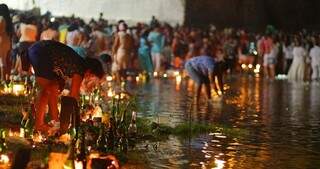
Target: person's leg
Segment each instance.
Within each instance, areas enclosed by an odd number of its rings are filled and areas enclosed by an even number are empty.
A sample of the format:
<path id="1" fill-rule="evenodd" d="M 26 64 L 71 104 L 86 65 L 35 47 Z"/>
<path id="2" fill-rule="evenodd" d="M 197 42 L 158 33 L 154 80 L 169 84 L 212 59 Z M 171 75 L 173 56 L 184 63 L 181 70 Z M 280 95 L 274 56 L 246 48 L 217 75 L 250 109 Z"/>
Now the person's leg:
<path id="1" fill-rule="evenodd" d="M 49 93 L 48 99 L 49 111 L 51 119 L 52 120 L 57 121 L 55 122 L 59 121 L 58 113 L 59 115 L 59 113 L 57 105 L 58 105 L 59 88 L 59 87 L 58 83 L 53 83 L 49 86 L 49 90 L 48 95 Z"/>
<path id="2" fill-rule="evenodd" d="M 205 83 L 206 91 L 208 100 L 209 99 L 211 99 L 211 90 L 210 83 Z"/>
<path id="3" fill-rule="evenodd" d="M 275 78 L 275 64 L 271 64 L 267 67 L 269 67 L 269 73 L 270 71 L 269 76 L 272 80 L 273 79 Z"/>
<path id="4" fill-rule="evenodd" d="M 158 53 L 155 55 L 156 63 L 156 70 L 155 68 L 156 72 L 160 72 L 161 70 L 161 55 L 162 54 Z"/>
<path id="5" fill-rule="evenodd" d="M 156 71 L 156 62 L 157 64 L 156 59 L 156 54 L 155 53 L 151 53 L 152 62 L 153 66 L 153 71 Z"/>
<path id="6" fill-rule="evenodd" d="M 264 77 L 267 78 L 269 77 L 268 68 L 268 54 L 264 54 L 263 59 L 263 63 L 264 73 Z"/>
<path id="7" fill-rule="evenodd" d="M 38 98 L 36 102 L 36 106 L 35 123 L 35 130 L 42 131 L 48 131 L 48 127 L 45 123 L 45 115 L 46 107 L 48 103 L 48 99 L 49 95 L 48 88 L 50 84 L 50 80 L 45 79 L 40 77 L 36 77 L 37 84 L 40 86 L 40 91 L 38 95 Z"/>
<path id="8" fill-rule="evenodd" d="M 199 101 L 201 93 L 202 85 L 202 83 L 196 83 L 196 92 L 197 92 L 196 96 L 197 102 Z"/>

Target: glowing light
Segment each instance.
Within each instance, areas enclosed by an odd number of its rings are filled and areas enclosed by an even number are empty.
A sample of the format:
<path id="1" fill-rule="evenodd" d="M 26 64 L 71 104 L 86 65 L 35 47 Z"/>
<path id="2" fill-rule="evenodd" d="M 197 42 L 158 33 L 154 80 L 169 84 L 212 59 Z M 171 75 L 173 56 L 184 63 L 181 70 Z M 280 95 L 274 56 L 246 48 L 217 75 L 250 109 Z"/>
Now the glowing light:
<path id="1" fill-rule="evenodd" d="M 217 159 L 215 159 L 215 167 L 211 169 L 223 169 L 224 167 L 225 161 Z"/>
<path id="2" fill-rule="evenodd" d="M 8 135 L 11 137 L 15 135 L 14 134 L 11 130 L 10 128 Z"/>
<path id="3" fill-rule="evenodd" d="M 253 54 L 256 55 L 259 53 L 255 50 L 254 52 L 253 50 Z"/>
<path id="4" fill-rule="evenodd" d="M 14 84 L 12 90 L 13 94 L 14 94 L 18 96 L 18 95 L 22 95 L 23 94 L 25 90 L 25 86 L 22 84 Z"/>
<path id="5" fill-rule="evenodd" d="M 113 97 L 114 95 L 113 91 L 111 90 L 113 89 L 109 89 L 107 95 L 109 97 Z"/>
<path id="6" fill-rule="evenodd" d="M 34 74 L 35 74 L 35 72 L 32 66 L 31 69 L 31 73 Z"/>
<path id="7" fill-rule="evenodd" d="M 83 163 L 80 161 L 76 161 L 74 162 L 75 166 L 75 169 L 83 169 Z"/>
<path id="8" fill-rule="evenodd" d="M 175 77 L 180 75 L 180 72 L 179 71 L 175 71 L 174 74 Z"/>
<path id="9" fill-rule="evenodd" d="M 256 66 L 256 70 L 257 68 L 259 70 L 261 67 L 260 63 L 259 65 L 258 63 Z"/>
<path id="10" fill-rule="evenodd" d="M 2 154 L 0 157 L 0 163 L 2 163 L 6 164 L 10 162 L 10 160 L 8 156 L 9 155 Z"/>
<path id="11" fill-rule="evenodd" d="M 136 76 L 136 80 L 135 78 L 136 82 L 138 82 L 140 81 L 140 77 L 138 76 Z"/>
<path id="12" fill-rule="evenodd" d="M 21 137 L 25 137 L 25 130 L 22 128 L 20 128 L 20 131 L 19 136 Z"/>
<path id="13" fill-rule="evenodd" d="M 55 21 L 55 17 L 51 17 L 53 18 L 50 18 L 50 22 L 54 22 Z"/>
<path id="14" fill-rule="evenodd" d="M 106 79 L 108 82 L 112 81 L 113 79 L 113 77 L 111 76 L 107 76 Z"/>
<path id="15" fill-rule="evenodd" d="M 179 75 L 177 76 L 176 77 L 176 83 L 179 83 L 177 84 L 181 83 L 182 79 L 183 78 Z"/>
<path id="16" fill-rule="evenodd" d="M 90 97 L 86 95 L 85 97 L 85 101 L 86 99 L 87 101 L 91 98 Z"/>
<path id="17" fill-rule="evenodd" d="M 166 73 L 162 75 L 164 76 L 162 77 L 167 78 L 167 74 Z"/>
<path id="18" fill-rule="evenodd" d="M 252 69 L 253 67 L 252 63 L 251 65 L 250 63 L 248 66 L 249 69 Z"/>
<path id="19" fill-rule="evenodd" d="M 159 76 L 158 75 L 158 72 L 154 72 L 153 75 L 155 77 Z"/>
<path id="20" fill-rule="evenodd" d="M 241 64 L 242 69 L 246 69 L 248 67 L 244 64 Z"/>
<path id="21" fill-rule="evenodd" d="M 260 71 L 259 69 L 254 69 L 254 73 L 258 74 Z"/>

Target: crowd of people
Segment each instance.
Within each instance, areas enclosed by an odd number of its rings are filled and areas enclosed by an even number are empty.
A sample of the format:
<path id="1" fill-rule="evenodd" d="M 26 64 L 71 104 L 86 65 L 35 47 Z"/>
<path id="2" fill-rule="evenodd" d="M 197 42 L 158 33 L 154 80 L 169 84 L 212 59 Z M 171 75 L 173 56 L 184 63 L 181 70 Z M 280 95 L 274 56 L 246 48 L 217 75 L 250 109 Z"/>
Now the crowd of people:
<path id="1" fill-rule="evenodd" d="M 10 72 L 18 73 L 24 64 L 21 64 L 23 52 L 35 42 L 41 40 L 53 40 L 58 41 L 67 45 L 73 49 L 82 57 L 96 58 L 102 61 L 106 72 L 118 75 L 117 78 L 125 75 L 127 70 L 136 70 L 143 71 L 151 76 L 153 72 L 163 72 L 168 69 L 183 69 L 186 61 L 195 56 L 199 56 L 202 48 L 205 48 L 210 56 L 214 57 L 216 61 L 225 63 L 225 68 L 230 72 L 235 72 L 240 70 L 240 64 L 246 62 L 263 65 L 265 78 L 273 78 L 278 74 L 288 74 L 288 78 L 298 80 L 319 79 L 319 45 L 318 47 L 319 36 L 314 32 L 308 32 L 304 30 L 299 32 L 290 34 L 279 31 L 269 27 L 264 33 L 249 33 L 242 29 L 231 29 L 217 30 L 215 26 L 210 25 L 206 28 L 192 28 L 185 26 L 171 26 L 165 23 L 160 23 L 154 16 L 149 24 L 143 23 L 138 23 L 130 28 L 123 19 L 116 24 L 110 25 L 107 20 L 104 20 L 102 14 L 98 20 L 92 20 L 86 23 L 81 19 L 74 17 L 64 17 L 54 18 L 50 13 L 40 16 L 35 16 L 30 14 L 14 11 L 9 14 L 3 9 L 0 14 L 1 18 L 1 65 L 1 78 L 3 81 Z"/>

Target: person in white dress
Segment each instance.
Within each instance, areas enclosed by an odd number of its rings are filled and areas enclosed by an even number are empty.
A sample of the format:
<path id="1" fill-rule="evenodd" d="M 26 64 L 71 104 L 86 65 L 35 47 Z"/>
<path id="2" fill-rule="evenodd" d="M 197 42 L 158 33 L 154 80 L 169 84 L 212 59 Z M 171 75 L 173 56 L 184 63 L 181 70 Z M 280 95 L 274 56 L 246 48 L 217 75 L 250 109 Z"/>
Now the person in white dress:
<path id="1" fill-rule="evenodd" d="M 299 40 L 295 40 L 295 46 L 293 49 L 293 62 L 289 70 L 288 76 L 288 80 L 295 81 L 303 81 L 305 78 L 305 71 L 306 67 L 305 58 L 307 54 L 307 53 L 306 49 L 302 46 L 300 41 Z"/>
<path id="2" fill-rule="evenodd" d="M 312 80 L 319 80 L 320 78 L 320 53 L 319 40 L 315 40 L 314 43 L 314 47 L 311 48 L 310 53 L 311 60 L 312 72 L 312 77 L 311 75 Z"/>

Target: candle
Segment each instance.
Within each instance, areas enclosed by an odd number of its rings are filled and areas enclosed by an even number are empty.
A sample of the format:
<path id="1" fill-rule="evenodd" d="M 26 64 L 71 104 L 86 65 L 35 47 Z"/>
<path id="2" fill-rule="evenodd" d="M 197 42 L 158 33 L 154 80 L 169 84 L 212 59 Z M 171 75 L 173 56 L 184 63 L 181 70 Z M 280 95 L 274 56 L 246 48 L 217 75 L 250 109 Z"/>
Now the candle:
<path id="1" fill-rule="evenodd" d="M 75 167 L 75 169 L 83 169 L 83 163 L 80 161 L 74 161 Z"/>
<path id="2" fill-rule="evenodd" d="M 179 74 L 177 77 L 176 75 L 176 83 L 181 83 L 182 78 Z"/>
<path id="3" fill-rule="evenodd" d="M 113 77 L 111 76 L 107 76 L 106 78 L 108 82 L 112 81 L 113 79 Z"/>
<path id="4" fill-rule="evenodd" d="M 158 75 L 158 72 L 154 72 L 153 75 L 155 77 L 159 76 Z"/>
<path id="5" fill-rule="evenodd" d="M 113 95 L 114 95 L 112 90 L 111 87 L 108 91 L 107 96 L 109 97 L 113 97 Z"/>
<path id="6" fill-rule="evenodd" d="M 8 156 L 9 155 L 3 154 L 1 154 L 0 159 L 0 163 L 6 164 L 10 162 L 10 160 Z"/>

